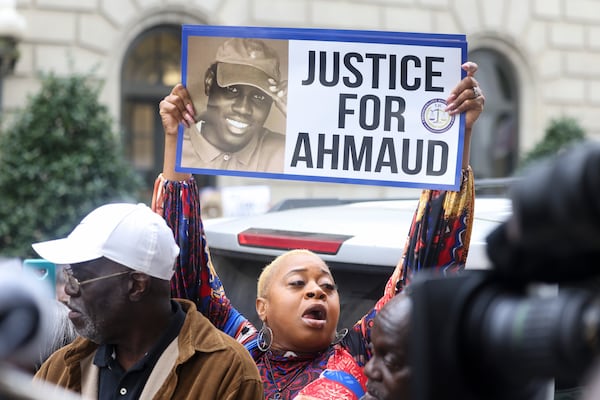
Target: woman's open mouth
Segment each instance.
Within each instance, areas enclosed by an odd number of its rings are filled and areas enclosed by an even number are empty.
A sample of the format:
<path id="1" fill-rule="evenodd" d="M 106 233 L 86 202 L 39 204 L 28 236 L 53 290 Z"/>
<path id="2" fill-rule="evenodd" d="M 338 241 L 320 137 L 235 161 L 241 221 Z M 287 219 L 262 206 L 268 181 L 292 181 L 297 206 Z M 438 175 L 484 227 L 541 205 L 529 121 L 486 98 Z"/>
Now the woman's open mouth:
<path id="1" fill-rule="evenodd" d="M 309 307 L 303 312 L 302 317 L 303 322 L 312 328 L 321 328 L 325 326 L 326 322 L 327 312 L 326 308 L 322 305 L 318 304 L 319 305 L 314 305 Z"/>

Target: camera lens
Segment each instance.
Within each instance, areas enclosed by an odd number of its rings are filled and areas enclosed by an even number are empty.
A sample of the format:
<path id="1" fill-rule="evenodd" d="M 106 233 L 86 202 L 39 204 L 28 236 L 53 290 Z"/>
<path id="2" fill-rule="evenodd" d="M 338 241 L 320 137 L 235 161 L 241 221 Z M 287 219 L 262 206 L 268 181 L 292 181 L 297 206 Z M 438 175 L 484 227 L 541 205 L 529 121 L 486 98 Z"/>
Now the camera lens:
<path id="1" fill-rule="evenodd" d="M 503 377 L 506 382 L 523 382 L 539 378 L 552 378 L 579 379 L 591 364 L 598 351 L 598 332 L 600 317 L 600 301 L 589 292 L 582 290 L 566 290 L 551 298 L 531 296 L 507 292 L 506 288 L 502 289 L 488 286 L 479 293 L 466 314 L 465 327 L 467 352 L 475 363 L 471 365 L 485 366 L 487 376 L 494 375 Z"/>

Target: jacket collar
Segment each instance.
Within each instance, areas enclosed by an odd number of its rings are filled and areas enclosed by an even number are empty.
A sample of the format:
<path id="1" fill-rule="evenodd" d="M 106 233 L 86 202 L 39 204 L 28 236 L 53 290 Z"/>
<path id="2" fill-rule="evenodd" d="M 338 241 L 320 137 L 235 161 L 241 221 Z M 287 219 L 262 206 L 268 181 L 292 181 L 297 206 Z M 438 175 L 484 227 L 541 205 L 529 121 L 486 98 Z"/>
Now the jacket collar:
<path id="1" fill-rule="evenodd" d="M 184 324 L 181 329 L 179 340 L 180 361 L 184 361 L 193 356 L 196 351 L 206 353 L 210 353 L 223 350 L 228 347 L 222 337 L 222 333 L 215 329 L 214 325 L 203 315 L 197 311 L 196 305 L 191 301 L 183 299 L 174 299 L 179 303 L 186 314 L 186 318 Z"/>
<path id="2" fill-rule="evenodd" d="M 202 125 L 205 121 L 196 122 L 195 129 L 190 129 L 190 139 L 197 156 L 205 162 L 212 162 L 216 159 L 221 158 L 224 154 L 228 154 L 242 164 L 247 166 L 251 161 L 253 155 L 259 145 L 261 137 L 264 136 L 265 131 L 264 127 L 260 132 L 252 137 L 249 143 L 237 152 L 225 152 L 217 148 L 205 139 L 201 131 Z M 195 149 L 201 149 L 200 153 Z"/>

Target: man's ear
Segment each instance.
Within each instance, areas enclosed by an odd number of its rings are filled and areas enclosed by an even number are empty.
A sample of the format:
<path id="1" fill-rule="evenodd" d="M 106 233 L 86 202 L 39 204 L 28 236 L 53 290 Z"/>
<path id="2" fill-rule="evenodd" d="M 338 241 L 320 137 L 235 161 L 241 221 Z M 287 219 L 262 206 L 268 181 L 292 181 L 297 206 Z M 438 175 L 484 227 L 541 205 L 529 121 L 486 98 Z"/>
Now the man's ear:
<path id="1" fill-rule="evenodd" d="M 150 276 L 142 273 L 133 273 L 130 275 L 129 292 L 129 298 L 132 302 L 136 302 L 141 300 L 150 290 L 151 280 Z"/>
<path id="2" fill-rule="evenodd" d="M 214 72 L 212 68 L 210 68 L 206 71 L 204 83 L 205 85 L 204 90 L 205 88 L 205 95 L 209 97 L 210 93 L 212 86 L 216 81 L 216 77 Z"/>
<path id="3" fill-rule="evenodd" d="M 267 305 L 267 301 L 265 298 L 261 297 L 257 297 L 256 302 L 256 310 L 257 314 L 262 321 L 266 321 Z"/>

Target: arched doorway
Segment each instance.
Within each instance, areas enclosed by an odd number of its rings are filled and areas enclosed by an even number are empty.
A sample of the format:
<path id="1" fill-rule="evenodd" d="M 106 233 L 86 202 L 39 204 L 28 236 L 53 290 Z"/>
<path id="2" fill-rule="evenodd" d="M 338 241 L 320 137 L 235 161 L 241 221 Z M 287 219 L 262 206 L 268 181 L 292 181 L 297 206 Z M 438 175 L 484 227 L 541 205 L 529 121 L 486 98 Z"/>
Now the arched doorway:
<path id="1" fill-rule="evenodd" d="M 181 30 L 179 26 L 171 25 L 164 25 L 151 28 L 141 33 L 130 45 L 126 53 L 122 67 L 121 80 L 122 118 L 126 153 L 135 169 L 142 175 L 149 188 L 162 167 L 164 144 L 162 127 L 158 111 L 158 105 L 160 101 L 180 79 L 180 64 Z"/>
<path id="2" fill-rule="evenodd" d="M 482 48 L 469 52 L 469 60 L 476 62 L 479 66 L 476 78 L 485 92 L 486 102 L 484 111 L 476 123 L 473 130 L 471 149 L 471 162 L 475 175 L 479 178 L 487 178 L 506 177 L 511 175 L 517 166 L 518 160 L 519 136 L 519 102 L 518 79 L 514 66 L 505 56 L 495 50 L 487 48 Z"/>

